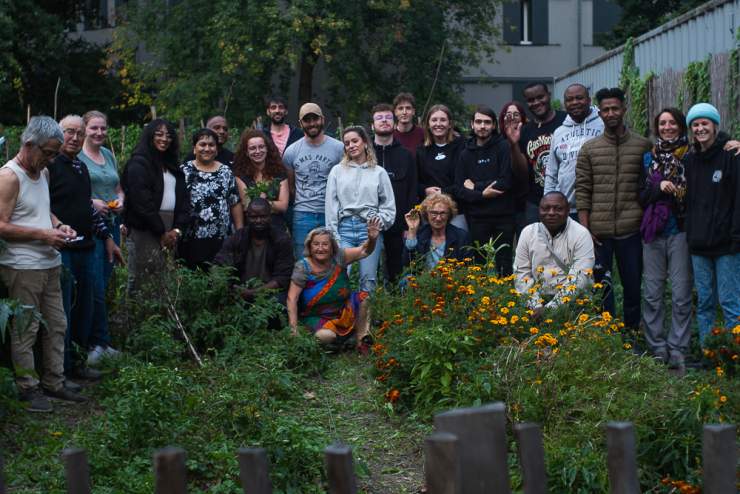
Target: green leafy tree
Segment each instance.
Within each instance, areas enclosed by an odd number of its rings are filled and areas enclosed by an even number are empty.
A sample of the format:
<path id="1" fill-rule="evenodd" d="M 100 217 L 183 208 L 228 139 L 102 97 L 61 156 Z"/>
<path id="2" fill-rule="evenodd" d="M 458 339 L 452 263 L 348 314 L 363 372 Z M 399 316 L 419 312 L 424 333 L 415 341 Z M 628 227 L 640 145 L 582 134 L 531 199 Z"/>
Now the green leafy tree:
<path id="1" fill-rule="evenodd" d="M 460 107 L 459 84 L 463 70 L 493 56 L 499 36 L 496 18 L 500 0 L 482 2 L 427 0 L 373 0 L 358 2 L 308 0 L 247 2 L 183 0 L 173 5 L 165 0 L 154 0 L 147 2 L 131 2 L 121 25 L 117 30 L 111 52 L 111 66 L 119 68 L 125 89 L 124 104 L 156 104 L 158 113 L 165 113 L 171 118 L 189 117 L 199 119 L 214 111 L 226 112 L 237 125 L 247 124 L 263 111 L 263 98 L 272 90 L 287 91 L 295 73 L 298 80 L 298 100 L 303 102 L 314 98 L 319 79 L 328 93 L 330 107 L 342 108 L 344 117 L 350 120 L 364 116 L 375 101 L 388 100 L 400 90 L 413 91 L 423 102 L 434 88 L 433 99 Z"/>
<path id="2" fill-rule="evenodd" d="M 120 90 L 118 81 L 104 74 L 105 53 L 101 48 L 68 36 L 66 31 L 79 17 L 80 2 L 60 1 L 0 0 L 0 30 L 3 34 L 0 40 L 0 122 L 7 124 L 23 124 L 26 120 L 26 113 L 29 105 L 33 115 L 42 113 L 52 115 L 54 111 L 56 86 L 58 81 L 57 114 L 58 118 L 67 113 L 80 113 L 93 108 L 107 110 Z"/>

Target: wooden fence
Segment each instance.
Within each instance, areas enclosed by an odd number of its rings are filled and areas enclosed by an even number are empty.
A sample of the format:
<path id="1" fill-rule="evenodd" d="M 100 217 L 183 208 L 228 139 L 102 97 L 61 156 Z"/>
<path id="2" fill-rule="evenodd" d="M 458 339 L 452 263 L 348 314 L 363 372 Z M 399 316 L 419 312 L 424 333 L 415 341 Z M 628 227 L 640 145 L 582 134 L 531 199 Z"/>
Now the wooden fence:
<path id="1" fill-rule="evenodd" d="M 458 409 L 438 414 L 434 421 L 436 431 L 425 440 L 425 466 L 427 493 L 432 494 L 510 494 L 506 428 L 506 411 L 503 402 L 474 408 Z M 736 494 L 736 473 L 738 456 L 735 425 L 705 425 L 703 431 L 702 463 L 703 477 L 703 494 Z M 640 492 L 636 455 L 636 441 L 633 425 L 627 422 L 612 422 L 605 425 L 610 494 L 636 494 Z M 547 482 L 542 434 L 538 425 L 529 423 L 514 424 L 524 494 L 543 494 L 547 492 Z M 187 490 L 186 452 L 180 448 L 168 447 L 154 453 L 155 494 L 185 494 Z M 354 470 L 351 447 L 335 443 L 324 451 L 329 494 L 356 494 L 358 490 Z M 245 494 L 272 494 L 267 452 L 260 448 L 243 448 L 237 452 L 242 489 Z M 92 492 L 86 451 L 79 449 L 66 449 L 61 453 L 65 468 L 68 494 L 88 494 Z M 6 494 L 2 460 L 0 456 L 0 494 Z"/>

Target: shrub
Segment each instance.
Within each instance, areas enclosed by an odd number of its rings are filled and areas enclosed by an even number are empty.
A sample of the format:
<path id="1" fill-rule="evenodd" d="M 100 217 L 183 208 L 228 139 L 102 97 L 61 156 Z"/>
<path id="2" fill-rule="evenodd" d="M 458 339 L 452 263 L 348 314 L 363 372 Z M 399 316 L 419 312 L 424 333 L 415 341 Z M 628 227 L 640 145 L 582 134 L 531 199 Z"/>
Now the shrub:
<path id="1" fill-rule="evenodd" d="M 632 421 L 636 426 L 641 479 L 644 490 L 670 488 L 660 481 L 666 477 L 693 480 L 699 475 L 702 423 L 737 419 L 737 396 L 721 392 L 717 380 L 708 380 L 699 374 L 682 379 L 670 375 L 665 368 L 652 359 L 635 355 L 621 332 L 623 325 L 608 313 L 601 313 L 594 300 L 599 294 L 572 294 L 566 304 L 534 321 L 534 313 L 527 306 L 528 294 L 517 293 L 511 277 L 501 278 L 466 262 L 445 262 L 430 271 L 409 278 L 406 292 L 379 293 L 373 305 L 374 315 L 383 320 L 375 335 L 375 374 L 387 404 L 397 410 L 412 412 L 427 420 L 440 410 L 501 400 L 507 404 L 510 422 L 537 422 L 543 426 L 550 492 L 603 492 L 608 490 L 603 424 L 610 420 Z"/>

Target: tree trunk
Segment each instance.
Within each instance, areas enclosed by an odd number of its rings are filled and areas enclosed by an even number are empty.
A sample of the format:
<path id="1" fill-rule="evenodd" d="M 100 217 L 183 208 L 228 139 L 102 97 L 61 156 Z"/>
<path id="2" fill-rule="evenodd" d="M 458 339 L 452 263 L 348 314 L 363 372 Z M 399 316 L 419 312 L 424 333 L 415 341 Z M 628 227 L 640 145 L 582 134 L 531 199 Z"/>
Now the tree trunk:
<path id="1" fill-rule="evenodd" d="M 301 57 L 299 74 L 299 105 L 313 100 L 313 92 L 312 90 L 314 69 L 317 62 L 316 56 L 311 51 L 309 47 L 303 51 Z"/>

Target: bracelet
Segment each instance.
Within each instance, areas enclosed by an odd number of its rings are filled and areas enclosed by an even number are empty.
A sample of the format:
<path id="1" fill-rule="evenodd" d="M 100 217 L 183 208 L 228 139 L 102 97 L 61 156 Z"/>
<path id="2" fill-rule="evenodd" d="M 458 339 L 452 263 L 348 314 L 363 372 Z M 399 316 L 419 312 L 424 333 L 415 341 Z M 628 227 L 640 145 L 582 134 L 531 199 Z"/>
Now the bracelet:
<path id="1" fill-rule="evenodd" d="M 59 223 L 55 226 L 52 228 L 56 229 L 60 229 L 63 226 L 65 225 L 61 222 Z"/>

